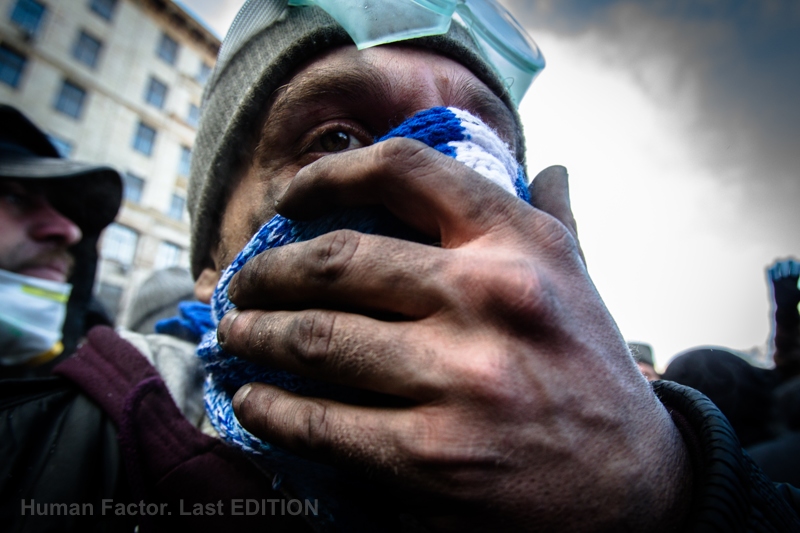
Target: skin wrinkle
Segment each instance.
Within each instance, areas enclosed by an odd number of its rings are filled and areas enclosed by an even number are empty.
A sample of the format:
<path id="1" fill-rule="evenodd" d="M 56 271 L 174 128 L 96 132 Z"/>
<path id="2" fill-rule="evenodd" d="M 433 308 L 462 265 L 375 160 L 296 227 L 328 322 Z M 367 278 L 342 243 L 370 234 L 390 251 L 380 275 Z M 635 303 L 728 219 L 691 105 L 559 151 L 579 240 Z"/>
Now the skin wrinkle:
<path id="1" fill-rule="evenodd" d="M 384 100 L 340 103 L 325 97 L 333 109 L 321 113 L 320 102 L 297 102 L 293 120 L 281 119 L 286 131 L 265 131 L 261 145 L 270 155 L 261 167 L 251 167 L 234 192 L 223 222 L 223 234 L 232 249 L 249 239 L 247 215 L 266 211 L 291 183 L 280 209 L 312 216 L 315 205 L 341 207 L 377 202 L 402 212 L 405 222 L 440 226 L 456 240 L 430 252 L 442 260 L 434 277 L 425 267 L 429 261 L 414 243 L 394 243 L 404 254 L 391 255 L 392 265 L 426 281 L 397 294 L 385 287 L 387 249 L 363 245 L 349 273 L 321 286 L 289 268 L 275 270 L 262 293 L 286 298 L 297 311 L 251 310 L 273 318 L 264 322 L 264 339 L 271 338 L 267 352 L 249 350 L 247 334 L 237 328 L 236 353 L 301 374 L 403 397 L 412 402 L 401 409 L 380 409 L 298 397 L 263 384 L 248 395 L 249 421 L 270 442 L 374 471 L 377 476 L 400 474 L 401 480 L 468 504 L 448 518 L 454 530 L 584 529 L 611 529 L 625 519 L 631 530 L 654 530 L 680 518 L 686 507 L 677 498 L 662 499 L 664 492 L 682 490 L 686 463 L 666 464 L 652 453 L 663 445 L 680 459 L 681 444 L 675 430 L 625 353 L 625 345 L 586 274 L 564 224 L 521 202 L 505 204 L 498 188 L 481 186 L 472 172 L 431 153 L 426 168 L 412 173 L 397 161 L 379 160 L 392 154 L 381 146 L 324 158 L 323 153 L 296 153 L 314 132 L 326 129 L 318 120 L 352 120 L 365 130 L 408 109 L 450 104 L 465 108 L 476 104 L 452 99 L 468 96 L 468 70 L 432 53 L 383 48 L 363 51 L 358 62 L 386 72 L 395 83 Z M 444 306 L 420 318 L 400 322 L 316 307 L 318 300 L 339 300 L 358 308 L 368 291 L 384 298 L 390 311 L 404 308 L 392 299 L 414 298 L 416 292 L 446 301 Z M 530 280 L 540 300 L 505 305 L 488 297 L 497 286 L 513 292 L 525 270 L 514 266 L 514 257 L 535 259 L 540 280 Z M 312 322 L 304 339 L 295 329 L 316 312 L 336 317 L 336 327 L 316 336 Z M 355 51 L 343 48 L 324 58 L 332 71 L 348 70 Z M 515 316 L 518 324 L 541 317 L 534 331 L 523 335 L 503 329 Z M 284 257 L 308 258 L 309 242 L 282 248 Z M 306 361 L 293 351 L 311 343 L 322 357 Z M 394 140 L 395 151 L 413 153 L 411 140 Z M 465 264 L 460 242 L 468 243 L 474 263 Z M 650 507 L 657 524 L 636 512 Z M 633 481 L 640 497 L 630 508 Z M 542 282 L 555 285 L 550 292 L 536 289 Z M 417 102 L 406 101 L 402 94 L 414 94 Z M 417 90 L 412 82 L 434 86 Z M 455 84 L 437 84 L 445 76 Z M 218 265 L 231 258 L 216 257 Z M 359 114 L 370 110 L 369 121 Z M 630 440 L 634 429 L 641 438 Z M 496 476 L 499 463 L 504 475 Z"/>
<path id="2" fill-rule="evenodd" d="M 250 191 L 265 198 L 257 212 L 249 211 L 247 226 L 250 235 L 254 234 L 263 223 L 275 214 L 274 199 L 279 198 L 293 176 L 286 170 L 288 166 L 297 166 L 298 156 L 288 147 L 297 142 L 298 133 L 286 134 L 299 130 L 298 124 L 318 124 L 320 120 L 330 120 L 344 116 L 352 116 L 378 135 L 383 133 L 395 113 L 386 111 L 400 107 L 408 110 L 406 114 L 418 111 L 419 103 L 411 98 L 399 96 L 387 99 L 387 95 L 398 95 L 384 73 L 364 53 L 348 54 L 348 61 L 355 61 L 352 68 L 343 69 L 340 64 L 325 65 L 323 61 L 327 55 L 317 59 L 276 93 L 274 101 L 269 104 L 260 139 L 255 148 L 254 160 L 247 172 L 230 187 L 232 195 L 249 173 L 255 173 L 258 179 L 250 180 L 251 184 L 258 183 L 262 191 Z M 499 98 L 475 78 L 468 83 L 459 83 L 464 88 L 454 89 L 455 82 L 441 95 L 431 95 L 431 105 L 454 105 L 477 112 L 475 107 L 500 112 L 499 117 L 484 117 L 507 143 L 515 137 L 511 114 Z M 244 243 L 232 241 L 220 235 L 220 250 L 223 261 L 216 260 L 217 271 L 221 271 L 228 266 Z M 468 80 L 471 76 L 466 68 L 452 62 L 452 66 L 441 69 L 437 79 Z M 395 46 L 404 52 L 439 58 L 436 54 L 413 48 Z M 320 107 L 332 109 L 320 115 Z M 344 50 L 340 48 L 332 51 L 329 55 Z M 276 179 L 280 173 L 285 179 Z M 229 202 L 236 200 L 229 196 Z"/>
<path id="3" fill-rule="evenodd" d="M 298 120 L 298 115 L 312 115 L 320 113 L 319 109 L 323 107 L 346 108 L 362 108 L 365 101 L 384 103 L 376 109 L 371 109 L 369 115 L 364 117 L 374 137 L 383 135 L 418 110 L 414 102 L 419 100 L 422 89 L 404 93 L 402 100 L 390 97 L 395 94 L 385 73 L 377 69 L 361 56 L 357 56 L 354 65 L 346 70 L 330 66 L 316 64 L 278 90 L 262 130 L 262 140 L 258 145 L 257 158 L 262 166 L 271 163 L 265 160 L 269 146 L 265 141 Z M 493 127 L 510 146 L 514 146 L 514 121 L 508 109 L 488 88 L 473 81 L 466 72 L 458 72 L 451 76 L 440 74 L 435 83 L 447 102 L 459 102 Z M 385 109 L 396 110 L 387 116 Z M 406 78 L 411 79 L 413 73 L 406 73 Z"/>

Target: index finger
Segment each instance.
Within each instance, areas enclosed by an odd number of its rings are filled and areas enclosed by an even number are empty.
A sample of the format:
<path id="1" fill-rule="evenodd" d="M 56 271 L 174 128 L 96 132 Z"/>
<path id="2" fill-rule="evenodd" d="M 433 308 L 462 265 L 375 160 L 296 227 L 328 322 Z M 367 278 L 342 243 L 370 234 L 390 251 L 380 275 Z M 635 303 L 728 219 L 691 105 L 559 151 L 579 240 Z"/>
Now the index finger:
<path id="1" fill-rule="evenodd" d="M 276 205 L 278 212 L 290 218 L 301 219 L 316 216 L 335 207 L 350 207 L 381 204 L 408 225 L 439 240 L 445 248 L 456 247 L 489 233 L 500 234 L 501 238 L 513 234 L 509 229 L 535 234 L 538 224 L 552 224 L 548 217 L 463 164 L 415 140 L 404 138 L 393 138 L 365 148 L 327 156 L 301 169 Z"/>

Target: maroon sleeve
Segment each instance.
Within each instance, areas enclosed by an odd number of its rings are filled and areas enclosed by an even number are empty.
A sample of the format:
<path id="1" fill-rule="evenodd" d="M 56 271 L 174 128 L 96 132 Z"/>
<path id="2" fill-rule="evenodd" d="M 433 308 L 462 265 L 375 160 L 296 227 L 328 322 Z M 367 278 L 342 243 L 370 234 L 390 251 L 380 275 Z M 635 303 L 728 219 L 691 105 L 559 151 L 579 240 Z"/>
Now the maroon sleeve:
<path id="1" fill-rule="evenodd" d="M 240 451 L 202 433 L 184 417 L 172 399 L 165 384 L 155 369 L 136 348 L 107 327 L 97 326 L 89 332 L 87 340 L 74 355 L 55 368 L 54 372 L 76 383 L 114 422 L 118 430 L 118 440 L 134 499 L 167 504 L 163 509 L 173 514 L 148 517 L 144 522 L 151 530 L 168 530 L 176 526 L 193 528 L 197 531 L 226 530 L 233 525 L 269 526 L 270 531 L 295 531 L 308 529 L 302 517 L 273 515 L 268 508 L 266 513 L 249 516 L 230 516 L 234 500 L 261 500 L 291 498 L 272 489 L 270 476 Z M 192 511 L 198 503 L 202 505 L 204 514 L 200 517 L 180 513 Z M 217 514 L 208 516 L 212 506 Z"/>

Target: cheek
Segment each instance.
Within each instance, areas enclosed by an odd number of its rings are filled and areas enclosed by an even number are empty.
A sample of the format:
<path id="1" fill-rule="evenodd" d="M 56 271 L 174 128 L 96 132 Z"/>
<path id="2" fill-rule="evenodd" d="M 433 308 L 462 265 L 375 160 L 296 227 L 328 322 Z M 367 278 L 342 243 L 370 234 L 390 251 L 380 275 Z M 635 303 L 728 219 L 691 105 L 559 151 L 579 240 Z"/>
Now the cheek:
<path id="1" fill-rule="evenodd" d="M 7 212 L 5 208 L 0 208 L 0 250 L 10 247 L 15 247 L 25 240 L 27 229 L 26 225 L 16 217 Z"/>
<path id="2" fill-rule="evenodd" d="M 268 172 L 262 169 L 258 170 L 251 169 L 243 178 L 235 188 L 226 206 L 222 219 L 220 230 L 220 241 L 215 260 L 217 269 L 221 270 L 229 265 L 238 253 L 247 243 L 260 226 L 276 214 L 274 207 L 275 200 L 285 189 L 296 171 Z"/>

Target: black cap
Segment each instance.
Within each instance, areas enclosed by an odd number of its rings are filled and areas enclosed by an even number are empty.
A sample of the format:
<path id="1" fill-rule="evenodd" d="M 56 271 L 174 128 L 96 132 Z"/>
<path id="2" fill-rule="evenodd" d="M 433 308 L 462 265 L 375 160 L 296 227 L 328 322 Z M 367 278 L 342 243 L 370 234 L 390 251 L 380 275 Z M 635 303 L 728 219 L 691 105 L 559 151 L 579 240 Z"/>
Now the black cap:
<path id="1" fill-rule="evenodd" d="M 10 106 L 0 104 L 0 179 L 37 180 L 37 184 L 46 186 L 46 194 L 53 206 L 78 225 L 85 234 L 97 233 L 114 220 L 122 201 L 122 183 L 120 175 L 113 168 L 74 161 L 61 158 L 56 149 L 43 132 L 18 110 Z"/>

